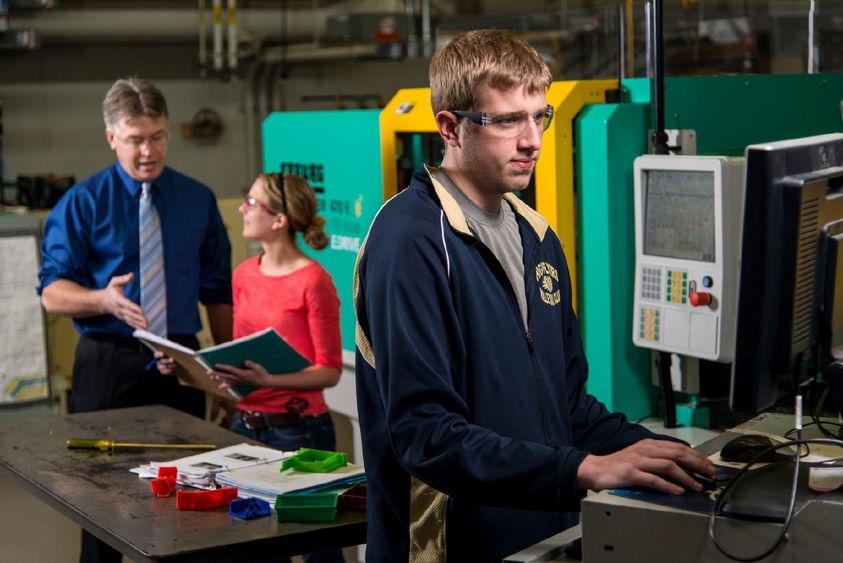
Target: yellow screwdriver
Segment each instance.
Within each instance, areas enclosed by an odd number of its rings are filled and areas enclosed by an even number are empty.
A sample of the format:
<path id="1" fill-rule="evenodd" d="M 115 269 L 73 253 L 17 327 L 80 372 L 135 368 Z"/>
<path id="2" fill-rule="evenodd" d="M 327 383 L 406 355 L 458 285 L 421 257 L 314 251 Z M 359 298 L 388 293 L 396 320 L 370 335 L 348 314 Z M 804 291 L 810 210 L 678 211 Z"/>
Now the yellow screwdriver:
<path id="1" fill-rule="evenodd" d="M 152 448 L 185 449 L 208 450 L 216 449 L 216 445 L 206 444 L 164 444 L 142 443 L 131 443 L 117 442 L 113 440 L 99 439 L 68 439 L 66 443 L 68 449 L 99 449 L 100 451 L 113 453 L 116 448 Z"/>

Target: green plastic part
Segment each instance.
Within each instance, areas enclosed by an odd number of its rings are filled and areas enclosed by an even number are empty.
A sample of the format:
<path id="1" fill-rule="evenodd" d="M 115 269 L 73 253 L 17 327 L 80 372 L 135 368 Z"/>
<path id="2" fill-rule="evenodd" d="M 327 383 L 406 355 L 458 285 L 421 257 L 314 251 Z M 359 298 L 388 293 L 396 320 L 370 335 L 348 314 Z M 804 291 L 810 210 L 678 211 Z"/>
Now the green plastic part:
<path id="1" fill-rule="evenodd" d="M 278 522 L 322 522 L 335 520 L 338 498 L 338 493 L 316 493 L 314 494 L 281 494 L 276 499 L 275 507 Z"/>
<path id="2" fill-rule="evenodd" d="M 328 451 L 306 448 L 300 448 L 298 453 L 282 462 L 281 471 L 291 468 L 300 471 L 315 473 L 329 473 L 340 467 L 347 466 L 347 454 L 343 452 Z"/>

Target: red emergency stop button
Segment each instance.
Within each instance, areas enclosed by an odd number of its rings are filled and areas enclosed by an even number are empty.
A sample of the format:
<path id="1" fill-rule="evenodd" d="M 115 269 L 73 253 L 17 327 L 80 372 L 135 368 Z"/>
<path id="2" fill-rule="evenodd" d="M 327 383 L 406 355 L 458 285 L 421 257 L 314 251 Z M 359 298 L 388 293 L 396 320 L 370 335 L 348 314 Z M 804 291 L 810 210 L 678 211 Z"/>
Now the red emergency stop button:
<path id="1" fill-rule="evenodd" d="M 689 295 L 689 299 L 692 306 L 696 307 L 708 305 L 711 303 L 712 297 L 710 293 L 706 292 L 698 292 L 692 291 Z"/>

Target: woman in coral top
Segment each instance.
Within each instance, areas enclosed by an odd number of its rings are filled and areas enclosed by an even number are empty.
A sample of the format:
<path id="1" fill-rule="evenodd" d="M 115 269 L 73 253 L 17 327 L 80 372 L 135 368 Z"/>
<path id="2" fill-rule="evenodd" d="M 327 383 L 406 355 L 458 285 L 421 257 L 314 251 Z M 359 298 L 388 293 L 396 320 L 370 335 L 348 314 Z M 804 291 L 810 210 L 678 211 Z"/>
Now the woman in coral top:
<path id="1" fill-rule="evenodd" d="M 313 364 L 299 371 L 282 375 L 269 374 L 262 365 L 248 361 L 243 369 L 227 366 L 216 366 L 212 375 L 226 385 L 249 383 L 260 387 L 238 401 L 231 422 L 231 430 L 279 449 L 294 450 L 303 447 L 331 450 L 336 448 L 334 429 L 322 390 L 337 383 L 342 369 L 338 295 L 330 276 L 319 263 L 302 252 L 297 243 L 297 234 L 301 233 L 303 241 L 314 249 L 323 249 L 329 241 L 324 231 L 325 219 L 317 214 L 316 194 L 304 178 L 291 174 L 261 174 L 251 187 L 239 210 L 243 217 L 243 236 L 261 243 L 263 253 L 245 260 L 233 273 L 234 337 L 239 338 L 272 327 L 299 353 Z"/>

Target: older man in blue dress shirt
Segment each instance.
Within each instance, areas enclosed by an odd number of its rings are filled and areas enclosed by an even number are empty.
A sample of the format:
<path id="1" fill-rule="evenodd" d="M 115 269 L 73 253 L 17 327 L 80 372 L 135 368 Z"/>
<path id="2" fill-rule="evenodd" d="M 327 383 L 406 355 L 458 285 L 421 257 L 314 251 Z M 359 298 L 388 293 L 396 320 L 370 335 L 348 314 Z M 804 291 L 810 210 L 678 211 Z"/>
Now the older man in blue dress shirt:
<path id="1" fill-rule="evenodd" d="M 157 280 L 165 311 L 162 330 L 168 338 L 194 348 L 199 347 L 195 334 L 202 328 L 197 303 L 205 304 L 215 341 L 230 340 L 232 317 L 230 246 L 213 193 L 208 187 L 165 166 L 169 135 L 165 98 L 151 82 L 136 78 L 118 80 L 109 90 L 103 103 L 106 138 L 118 162 L 76 184 L 58 203 L 45 222 L 39 292 L 47 312 L 69 315 L 81 336 L 76 353 L 69 405 L 72 413 L 159 403 L 167 404 L 203 418 L 205 401 L 201 391 L 179 385 L 166 359 L 155 362 L 151 353 L 130 335 L 135 328 L 149 329 L 150 310 L 144 311 L 141 298 L 141 197 L 149 197 L 156 217 L 157 265 L 163 260 L 165 291 L 160 291 L 160 273 Z M 93 536 L 83 533 L 82 561 L 120 561 L 120 554 Z"/>

